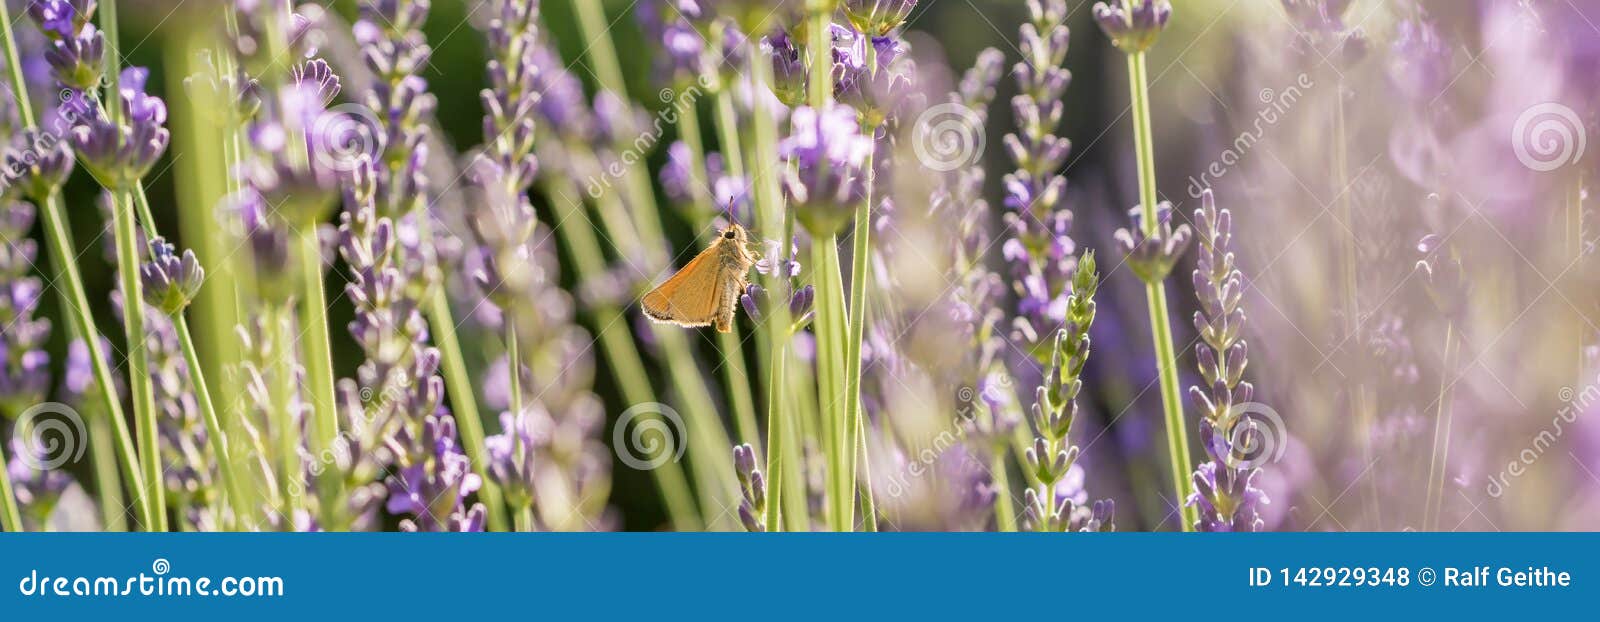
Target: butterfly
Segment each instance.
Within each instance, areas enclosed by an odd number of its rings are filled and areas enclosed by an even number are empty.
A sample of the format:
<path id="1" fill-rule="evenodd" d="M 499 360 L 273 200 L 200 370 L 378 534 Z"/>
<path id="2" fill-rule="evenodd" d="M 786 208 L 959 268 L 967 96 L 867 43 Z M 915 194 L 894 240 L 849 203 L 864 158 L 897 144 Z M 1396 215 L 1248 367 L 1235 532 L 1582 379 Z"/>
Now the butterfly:
<path id="1" fill-rule="evenodd" d="M 739 303 L 739 298 L 749 284 L 747 274 L 759 257 L 748 248 L 748 233 L 737 223 L 727 225 L 709 246 L 665 282 L 643 296 L 642 305 L 646 317 L 655 321 L 689 327 L 714 326 L 718 332 L 731 332 L 735 308 Z"/>

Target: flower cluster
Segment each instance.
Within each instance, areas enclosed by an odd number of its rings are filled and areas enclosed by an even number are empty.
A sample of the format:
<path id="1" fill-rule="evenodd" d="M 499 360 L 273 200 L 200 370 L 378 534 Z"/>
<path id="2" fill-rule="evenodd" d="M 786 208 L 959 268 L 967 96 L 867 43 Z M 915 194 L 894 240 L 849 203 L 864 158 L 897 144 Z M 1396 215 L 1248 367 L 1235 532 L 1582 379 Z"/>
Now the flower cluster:
<path id="1" fill-rule="evenodd" d="M 0 412 L 13 416 L 38 402 L 45 394 L 50 384 L 49 355 L 43 347 L 50 333 L 50 320 L 35 317 L 44 290 L 39 279 L 31 275 L 37 256 L 37 244 L 27 237 L 34 221 L 35 213 L 33 206 L 25 202 L 0 199 L 0 325 L 6 328 L 0 332 L 0 397 Z"/>
<path id="2" fill-rule="evenodd" d="M 1088 334 L 1095 315 L 1094 293 L 1099 285 L 1094 256 L 1090 251 L 1078 261 L 1067 302 L 1066 325 L 1056 333 L 1049 366 L 1043 384 L 1036 389 L 1032 417 L 1036 433 L 1033 445 L 1024 451 L 1024 456 L 1030 479 L 1038 481 L 1038 487 L 1030 487 L 1025 491 L 1023 524 L 1040 532 L 1076 530 L 1111 530 L 1112 501 L 1097 501 L 1091 509 L 1079 506 L 1087 499 L 1083 493 L 1081 468 L 1076 465 L 1079 448 L 1069 443 L 1068 436 L 1077 413 L 1077 398 L 1082 386 L 1081 375 L 1089 354 L 1090 342 Z"/>
<path id="3" fill-rule="evenodd" d="M 1247 346 L 1241 334 L 1246 317 L 1240 305 L 1245 286 L 1232 250 L 1232 216 L 1230 210 L 1218 210 L 1211 190 L 1202 192 L 1202 206 L 1193 213 L 1200 240 L 1193 279 L 1200 310 L 1194 314 L 1194 323 L 1203 345 L 1197 348 L 1197 364 L 1204 386 L 1190 386 L 1189 396 L 1202 415 L 1200 438 L 1210 460 L 1201 464 L 1193 476 L 1195 491 L 1185 503 L 1200 509 L 1196 528 L 1205 531 L 1260 530 L 1263 524 L 1258 507 L 1269 502 L 1265 494 L 1254 485 L 1261 471 L 1252 463 L 1269 434 L 1281 434 L 1277 431 L 1260 430 L 1258 422 L 1243 410 L 1253 400 L 1254 386 L 1242 380 L 1247 362 Z"/>
<path id="4" fill-rule="evenodd" d="M 1065 177 L 1058 173 L 1069 152 L 1071 142 L 1055 134 L 1064 116 L 1063 96 L 1072 76 L 1063 66 L 1069 41 L 1064 0 L 1029 0 L 1031 20 L 1020 28 L 1025 59 L 1013 67 L 1020 93 L 1010 101 L 1019 131 L 1005 135 L 1005 148 L 1018 169 L 1004 177 L 1007 236 L 1002 248 L 1018 303 L 1010 339 L 1032 353 L 1040 363 L 1050 358 L 1050 329 L 1062 325 L 1076 247 L 1070 235 L 1074 214 L 1065 206 Z"/>

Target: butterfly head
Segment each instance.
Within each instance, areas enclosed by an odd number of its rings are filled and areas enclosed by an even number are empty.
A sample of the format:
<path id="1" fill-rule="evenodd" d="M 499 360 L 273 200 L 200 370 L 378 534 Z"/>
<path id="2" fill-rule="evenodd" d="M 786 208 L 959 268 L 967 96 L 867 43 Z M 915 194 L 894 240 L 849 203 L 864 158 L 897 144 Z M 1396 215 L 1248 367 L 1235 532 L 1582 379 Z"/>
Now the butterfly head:
<path id="1" fill-rule="evenodd" d="M 721 231 L 720 235 L 721 239 L 735 243 L 742 246 L 747 242 L 747 234 L 745 229 L 737 223 L 731 223 Z"/>

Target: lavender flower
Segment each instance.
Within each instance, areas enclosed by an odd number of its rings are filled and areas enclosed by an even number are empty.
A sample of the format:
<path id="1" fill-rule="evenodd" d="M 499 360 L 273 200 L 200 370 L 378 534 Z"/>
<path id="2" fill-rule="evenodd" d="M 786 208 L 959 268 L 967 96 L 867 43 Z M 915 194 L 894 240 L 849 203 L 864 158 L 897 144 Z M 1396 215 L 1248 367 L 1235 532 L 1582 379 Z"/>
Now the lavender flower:
<path id="1" fill-rule="evenodd" d="M 1081 375 L 1089 353 L 1090 343 L 1088 334 L 1095 315 L 1094 295 L 1098 285 L 1094 255 L 1089 251 L 1078 262 L 1067 302 L 1066 325 L 1057 334 L 1044 381 L 1036 390 L 1032 414 L 1036 435 L 1033 445 L 1024 452 L 1025 463 L 1039 486 L 1025 491 L 1023 523 L 1040 532 L 1082 529 L 1089 517 L 1079 506 L 1084 500 L 1073 489 L 1062 489 L 1079 455 L 1079 448 L 1069 443 L 1068 436 L 1077 412 L 1076 398 L 1081 388 Z M 1098 502 L 1092 513 L 1099 514 L 1102 510 Z M 1101 526 L 1109 530 L 1111 525 L 1107 519 Z M 1110 508 L 1108 500 L 1103 511 L 1109 515 Z"/>
<path id="2" fill-rule="evenodd" d="M 1252 485 L 1262 471 L 1254 465 L 1254 454 L 1266 439 L 1256 420 L 1238 409 L 1253 401 L 1253 385 L 1242 380 L 1247 362 L 1247 346 L 1241 335 L 1246 316 L 1240 306 L 1245 282 L 1235 265 L 1232 250 L 1232 218 L 1229 210 L 1218 210 L 1210 189 L 1202 192 L 1202 206 L 1193 213 L 1200 240 L 1193 280 L 1200 308 L 1194 315 L 1194 323 L 1203 345 L 1197 348 L 1197 365 L 1204 385 L 1190 387 L 1189 396 L 1202 415 L 1200 439 L 1211 461 L 1201 464 L 1193 477 L 1195 491 L 1185 503 L 1201 509 L 1196 528 L 1205 531 L 1260 530 L 1264 523 L 1256 511 L 1269 500 Z"/>
<path id="3" fill-rule="evenodd" d="M 397 474 L 388 478 L 389 497 L 385 508 L 391 513 L 412 515 L 400 523 L 403 531 L 441 531 L 474 532 L 483 530 L 487 510 L 480 503 L 465 508 L 465 500 L 482 485 L 481 479 L 471 470 L 467 456 L 457 447 L 455 423 L 451 416 L 429 414 L 424 420 L 419 433 L 405 431 L 391 442 L 396 455 L 409 457 L 408 461 L 402 463 Z"/>
<path id="4" fill-rule="evenodd" d="M 149 259 L 140 269 L 144 297 L 147 304 L 168 315 L 178 314 L 194 299 L 204 281 L 204 271 L 192 250 L 185 250 L 181 257 L 176 252 L 175 247 L 159 236 L 150 241 Z"/>
<path id="5" fill-rule="evenodd" d="M 841 102 L 854 108 L 861 116 L 861 125 L 871 133 L 898 109 L 910 102 L 913 95 L 909 76 L 914 69 L 909 59 L 903 60 L 902 43 L 895 37 L 869 37 L 851 32 L 848 28 L 835 24 L 832 73 L 835 97 Z"/>
<path id="6" fill-rule="evenodd" d="M 165 125 L 167 111 L 163 100 L 144 92 L 149 70 L 139 67 L 129 67 L 122 70 L 119 85 L 120 123 L 114 123 L 99 109 L 90 117 L 79 121 L 70 134 L 71 144 L 91 173 L 107 187 L 117 189 L 129 188 L 146 174 L 165 151 L 170 141 L 170 134 Z"/>
<path id="7" fill-rule="evenodd" d="M 756 465 L 755 450 L 747 443 L 734 447 L 733 452 L 734 467 L 740 484 L 742 497 L 739 508 L 739 516 L 746 530 L 750 532 L 766 532 L 767 527 L 762 519 L 765 515 L 767 499 L 767 488 L 765 478 Z"/>
<path id="8" fill-rule="evenodd" d="M 1240 464 L 1232 449 L 1236 443 L 1217 432 L 1212 421 L 1202 420 L 1200 424 L 1200 441 L 1211 461 L 1200 463 L 1193 476 L 1195 490 L 1185 503 L 1200 510 L 1195 526 L 1197 530 L 1212 532 L 1235 531 L 1260 531 L 1265 523 L 1259 514 L 1260 506 L 1270 503 L 1270 499 L 1256 484 L 1262 471 L 1258 468 L 1237 468 L 1231 465 Z M 1259 434 L 1253 420 L 1239 422 L 1244 428 L 1233 433 L 1236 439 L 1246 439 Z"/>
<path id="9" fill-rule="evenodd" d="M 419 74 L 426 64 L 431 51 L 421 30 L 431 5 L 429 1 L 369 0 L 361 5 L 362 18 L 353 27 L 366 64 L 380 79 L 366 95 L 366 106 L 379 113 L 383 131 L 376 178 L 376 201 L 379 215 L 394 217 L 417 215 L 426 203 L 428 190 L 426 177 L 428 124 L 436 105 L 435 97 L 427 92 L 428 84 Z"/>
<path id="10" fill-rule="evenodd" d="M 240 233 L 255 271 L 258 289 L 267 301 L 286 301 L 298 284 L 292 261 L 293 243 L 292 232 L 270 209 L 265 198 L 253 189 L 247 187 L 224 200 L 224 211 L 233 215 L 240 227 Z"/>
<path id="11" fill-rule="evenodd" d="M 1010 267 L 1019 309 L 1012 328 L 1012 340 L 1024 345 L 1041 363 L 1049 358 L 1049 330 L 1062 324 L 1076 247 L 1070 233 L 1074 215 L 1064 204 L 1066 179 L 1057 172 L 1070 151 L 1070 142 L 1054 134 L 1063 117 L 1062 95 L 1070 81 L 1070 73 L 1062 67 L 1070 38 L 1065 23 L 1065 0 L 1029 1 L 1031 21 L 1020 28 L 1025 61 L 1016 64 L 1013 71 L 1021 93 L 1011 100 L 1019 131 L 1004 136 L 1005 148 L 1018 169 L 1004 178 L 1006 223 L 1010 236 L 1001 249 Z"/>
<path id="12" fill-rule="evenodd" d="M 257 120 L 249 125 L 246 132 L 255 156 L 246 166 L 246 176 L 252 187 L 292 225 L 297 227 L 321 222 L 337 196 L 342 173 L 354 168 L 362 153 L 348 153 L 345 146 L 371 143 L 371 139 L 362 135 L 365 125 L 339 122 L 338 113 L 327 110 L 327 105 L 339 91 L 339 83 L 324 60 L 312 60 L 294 69 L 291 81 L 277 93 L 265 99 Z"/>
<path id="13" fill-rule="evenodd" d="M 14 137 L 4 153 L 6 190 L 17 189 L 25 196 L 42 201 L 58 190 L 73 170 L 75 156 L 64 140 L 57 136 L 34 128 L 25 128 Z"/>
<path id="14" fill-rule="evenodd" d="M 666 83 L 681 86 L 706 74 L 708 64 L 705 58 L 706 40 L 682 14 L 672 4 L 674 0 L 649 0 L 638 4 L 635 13 L 641 28 L 647 39 L 658 44 L 660 54 L 656 59 L 654 76 L 668 76 Z"/>
<path id="15" fill-rule="evenodd" d="M 35 215 L 33 205 L 18 201 L 0 200 L 0 328 L 0 379 L 0 412 L 14 414 L 39 402 L 47 391 L 50 381 L 49 356 L 43 347 L 51 328 L 50 320 L 34 317 L 44 291 L 39 279 L 29 275 L 37 257 L 37 244 L 28 237 Z"/>
<path id="16" fill-rule="evenodd" d="M 63 470 L 41 469 L 37 466 L 51 458 L 46 453 L 48 446 L 38 442 L 25 441 L 26 430 L 18 430 L 9 442 L 8 460 L 3 467 L 7 470 L 17 502 L 22 510 L 25 523 L 40 527 L 47 525 L 63 493 L 75 483 L 71 474 Z"/>
<path id="17" fill-rule="evenodd" d="M 834 105 L 820 112 L 806 106 L 795 109 L 791 117 L 792 131 L 779 147 L 783 157 L 794 166 L 784 177 L 784 187 L 800 221 L 814 238 L 828 236 L 842 228 L 864 196 L 865 161 L 872 148 L 872 139 L 861 132 L 856 112 L 848 106 Z"/>
<path id="18" fill-rule="evenodd" d="M 56 81 L 64 87 L 84 92 L 97 87 L 104 69 L 105 42 L 103 34 L 87 21 L 93 17 L 94 2 L 79 3 L 88 6 L 76 7 L 62 0 L 36 1 L 29 5 L 29 14 L 50 41 L 44 56 Z"/>
<path id="19" fill-rule="evenodd" d="M 1093 17 L 1102 30 L 1113 42 L 1116 47 L 1129 54 L 1142 53 L 1153 45 L 1170 18 L 1172 9 L 1171 4 L 1166 0 L 1112 0 L 1112 3 L 1098 2 L 1093 6 Z"/>
<path id="20" fill-rule="evenodd" d="M 761 48 L 762 52 L 769 57 L 773 67 L 773 80 L 772 89 L 776 97 L 787 106 L 798 106 L 805 101 L 807 84 L 807 73 L 802 51 L 786 31 L 776 30 L 762 39 Z"/>
<path id="21" fill-rule="evenodd" d="M 1172 205 L 1164 200 L 1156 206 L 1156 224 L 1151 235 L 1145 233 L 1145 216 L 1143 206 L 1136 206 L 1129 211 L 1132 227 L 1118 229 L 1114 235 L 1117 245 L 1126 256 L 1129 267 L 1145 283 L 1159 283 L 1163 281 L 1187 248 L 1192 233 L 1187 223 L 1172 228 Z"/>

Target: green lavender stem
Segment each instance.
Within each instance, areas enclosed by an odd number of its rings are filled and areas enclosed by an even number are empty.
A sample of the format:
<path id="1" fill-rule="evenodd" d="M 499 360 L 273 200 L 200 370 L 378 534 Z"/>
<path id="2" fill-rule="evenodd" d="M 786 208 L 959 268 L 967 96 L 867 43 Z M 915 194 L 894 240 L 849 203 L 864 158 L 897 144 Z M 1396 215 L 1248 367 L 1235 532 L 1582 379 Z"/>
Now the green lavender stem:
<path id="1" fill-rule="evenodd" d="M 871 251 L 871 206 L 874 187 L 873 156 L 868 154 L 864 168 L 867 173 L 864 197 L 854 213 L 851 293 L 844 358 L 845 369 L 843 396 L 845 409 L 844 418 L 846 432 L 852 440 L 848 454 L 847 482 L 853 488 L 857 479 L 856 474 L 857 464 L 867 460 L 861 415 L 862 405 L 860 398 L 861 372 L 861 351 L 866 315 L 868 284 L 870 277 L 868 262 Z M 874 504 L 869 478 L 862 491 L 869 524 L 875 523 L 875 517 L 869 515 Z M 852 492 L 845 511 L 853 512 L 852 504 L 856 495 Z M 875 53 L 869 52 L 868 64 L 875 63 Z"/>
<path id="2" fill-rule="evenodd" d="M 110 369 L 105 359 L 99 333 L 89 310 L 88 300 L 76 262 L 76 257 L 58 194 L 53 192 L 48 195 L 31 197 L 40 208 L 50 254 L 55 258 L 61 273 L 56 288 L 77 334 L 83 338 L 90 355 L 91 364 L 105 416 L 111 422 L 116 438 L 117 457 L 121 464 L 120 475 L 131 493 L 135 494 L 141 524 L 147 528 L 155 523 L 148 493 L 139 469 L 139 459 L 118 398 Z M 37 124 L 22 75 L 19 55 L 12 29 L 13 21 L 6 3 L 0 1 L 0 19 L 6 23 L 1 29 L 13 94 L 23 125 L 31 127 Z"/>
<path id="3" fill-rule="evenodd" d="M 0 445 L 0 529 L 12 533 L 24 531 L 9 472 L 5 467 L 8 463 L 3 442 Z"/>
<path id="4" fill-rule="evenodd" d="M 466 367 L 462 349 L 445 288 L 435 288 L 426 303 L 427 318 L 433 330 L 433 343 L 442 355 L 440 368 L 446 387 L 446 394 L 457 421 L 461 439 L 474 469 L 484 482 L 479 491 L 480 500 L 486 505 L 488 523 L 491 530 L 504 531 L 506 527 L 503 508 L 506 508 L 500 489 L 487 476 L 488 459 L 485 444 L 485 434 L 480 413 L 477 407 L 475 390 Z"/>
<path id="5" fill-rule="evenodd" d="M 812 239 L 813 275 L 816 288 L 816 328 L 819 387 L 818 401 L 822 412 L 826 437 L 824 446 L 828 456 L 830 527 L 836 531 L 850 531 L 853 527 L 854 491 L 851 479 L 853 472 L 852 456 L 855 443 L 853 430 L 844 419 L 843 406 L 853 397 L 844 394 L 843 361 L 848 327 L 845 319 L 843 283 L 836 236 L 830 235 Z"/>
<path id="6" fill-rule="evenodd" d="M 1190 532 L 1197 517 L 1195 509 L 1184 505 L 1191 492 L 1190 470 L 1192 466 L 1186 424 L 1183 416 L 1175 353 L 1164 284 L 1159 282 L 1146 283 L 1147 305 L 1157 360 L 1164 416 L 1167 434 L 1169 466 L 1176 496 L 1175 502 L 1182 508 L 1182 529 Z M 1144 52 L 1128 54 L 1130 91 L 1133 111 L 1140 195 L 1143 212 L 1142 224 L 1145 235 L 1153 235 L 1158 224 L 1155 212 L 1158 200 L 1156 182 L 1146 56 Z"/>
<path id="7" fill-rule="evenodd" d="M 157 413 L 155 409 L 153 388 L 144 341 L 146 335 L 142 286 L 138 273 L 139 263 L 131 195 L 127 190 L 113 190 L 113 221 L 115 244 L 118 256 L 117 269 L 123 296 L 123 324 L 125 333 L 130 392 L 132 399 L 143 480 L 148 486 L 147 491 L 151 504 L 153 522 L 148 525 L 153 530 L 164 531 L 168 529 L 164 499 L 163 477 L 159 452 Z"/>
<path id="8" fill-rule="evenodd" d="M 254 518 L 233 468 L 233 463 L 223 428 L 205 381 L 203 368 L 184 316 L 181 312 L 173 315 L 173 319 L 189 372 L 195 388 L 196 398 L 209 431 L 207 436 L 213 452 L 217 458 L 217 468 L 234 513 L 237 527 L 254 530 Z"/>
<path id="9" fill-rule="evenodd" d="M 339 432 L 335 415 L 334 376 L 327 318 L 327 308 L 320 242 L 315 224 L 302 224 L 299 232 L 302 297 L 299 308 L 302 354 L 306 369 L 307 396 L 311 406 L 309 447 L 313 455 L 333 455 Z M 318 484 L 321 518 L 325 526 L 343 525 L 340 503 L 343 481 L 338 469 L 322 469 Z M 296 477 L 299 473 L 287 473 L 284 477 Z"/>

